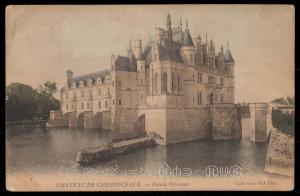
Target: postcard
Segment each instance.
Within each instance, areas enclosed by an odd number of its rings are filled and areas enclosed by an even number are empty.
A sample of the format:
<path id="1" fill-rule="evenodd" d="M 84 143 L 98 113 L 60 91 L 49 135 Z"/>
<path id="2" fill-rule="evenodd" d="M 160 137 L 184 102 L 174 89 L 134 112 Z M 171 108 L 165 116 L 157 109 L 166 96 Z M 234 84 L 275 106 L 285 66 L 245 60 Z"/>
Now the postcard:
<path id="1" fill-rule="evenodd" d="M 291 5 L 200 5 L 158 5 L 11 5 L 6 8 L 6 187 L 9 191 L 184 191 L 204 190 L 215 191 L 223 190 L 288 191 L 294 189 L 294 120 L 295 100 L 294 96 L 295 42 L 295 8 Z"/>

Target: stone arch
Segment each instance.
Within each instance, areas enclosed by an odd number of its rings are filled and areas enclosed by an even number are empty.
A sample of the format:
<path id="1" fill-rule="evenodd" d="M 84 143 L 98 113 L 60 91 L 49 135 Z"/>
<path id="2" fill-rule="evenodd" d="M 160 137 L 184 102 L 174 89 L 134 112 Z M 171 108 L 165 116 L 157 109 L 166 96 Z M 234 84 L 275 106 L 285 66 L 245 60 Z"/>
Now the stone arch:
<path id="1" fill-rule="evenodd" d="M 94 128 L 98 128 L 103 129 L 103 114 L 102 112 L 98 112 L 94 115 L 93 120 L 93 126 Z"/>
<path id="2" fill-rule="evenodd" d="M 102 113 L 103 117 L 102 124 L 103 129 L 108 130 L 112 129 L 111 128 L 111 112 L 109 111 L 103 111 Z"/>
<path id="3" fill-rule="evenodd" d="M 168 79 L 167 74 L 165 71 L 162 76 L 162 93 L 167 93 L 167 83 Z"/>
<path id="4" fill-rule="evenodd" d="M 65 120 L 69 120 L 69 117 L 72 112 L 66 112 L 65 114 L 64 112 L 62 118 Z"/>
<path id="5" fill-rule="evenodd" d="M 146 133 L 145 130 L 145 114 L 143 114 L 139 116 L 135 121 L 133 127 L 134 131 L 139 135 L 142 135 Z"/>
<path id="6" fill-rule="evenodd" d="M 84 112 L 83 112 L 79 114 L 78 113 L 77 120 L 77 127 L 80 128 L 84 128 Z"/>

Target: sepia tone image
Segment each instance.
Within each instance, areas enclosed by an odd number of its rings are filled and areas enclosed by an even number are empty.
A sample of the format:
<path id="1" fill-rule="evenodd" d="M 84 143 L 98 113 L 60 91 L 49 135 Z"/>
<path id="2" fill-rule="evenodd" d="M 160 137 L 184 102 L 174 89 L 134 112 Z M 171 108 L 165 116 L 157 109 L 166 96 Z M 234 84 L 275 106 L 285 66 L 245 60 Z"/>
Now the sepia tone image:
<path id="1" fill-rule="evenodd" d="M 294 7 L 289 5 L 197 5 L 30 5 L 7 6 L 6 12 L 6 188 L 11 191 L 111 191 L 238 190 L 258 190 L 285 191 L 294 189 L 294 82 L 295 32 Z"/>

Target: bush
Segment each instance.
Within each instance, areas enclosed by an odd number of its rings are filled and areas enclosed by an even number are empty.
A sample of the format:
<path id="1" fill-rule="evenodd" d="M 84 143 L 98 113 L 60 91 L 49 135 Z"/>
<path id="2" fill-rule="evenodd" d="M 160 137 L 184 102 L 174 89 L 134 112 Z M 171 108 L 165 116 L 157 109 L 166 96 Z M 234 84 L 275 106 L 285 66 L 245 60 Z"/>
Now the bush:
<path id="1" fill-rule="evenodd" d="M 272 122 L 273 126 L 284 133 L 295 136 L 294 135 L 294 118 L 294 114 L 286 114 L 281 111 L 282 110 L 272 109 Z"/>

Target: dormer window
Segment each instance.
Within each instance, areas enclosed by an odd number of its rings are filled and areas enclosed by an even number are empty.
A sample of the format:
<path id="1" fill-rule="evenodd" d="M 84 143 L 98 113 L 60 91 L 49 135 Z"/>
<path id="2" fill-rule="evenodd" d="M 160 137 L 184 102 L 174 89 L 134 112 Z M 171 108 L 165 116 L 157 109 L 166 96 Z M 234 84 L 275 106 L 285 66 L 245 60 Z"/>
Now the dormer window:
<path id="1" fill-rule="evenodd" d="M 84 81 L 80 81 L 80 87 L 84 87 Z"/>
<path id="2" fill-rule="evenodd" d="M 72 86 L 74 87 L 72 88 L 76 88 L 76 82 L 73 82 Z"/>

